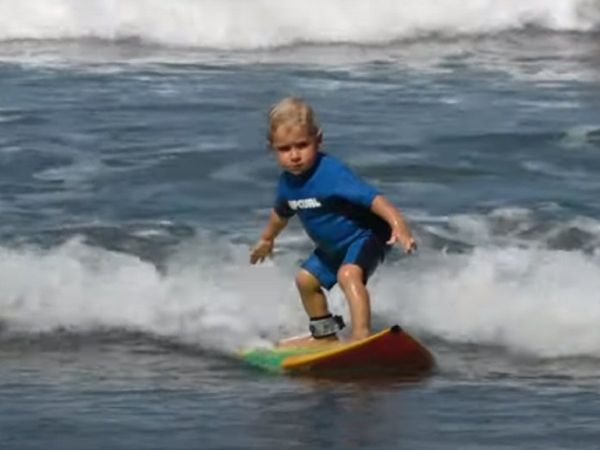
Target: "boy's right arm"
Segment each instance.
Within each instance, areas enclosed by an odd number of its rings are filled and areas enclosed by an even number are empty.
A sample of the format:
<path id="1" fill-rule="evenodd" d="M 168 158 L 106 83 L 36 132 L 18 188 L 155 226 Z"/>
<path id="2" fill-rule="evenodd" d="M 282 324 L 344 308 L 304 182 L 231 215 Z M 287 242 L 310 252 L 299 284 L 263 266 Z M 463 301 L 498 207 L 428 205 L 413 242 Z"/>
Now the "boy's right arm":
<path id="1" fill-rule="evenodd" d="M 273 249 L 275 239 L 288 223 L 288 219 L 279 216 L 275 210 L 272 209 L 267 224 L 263 230 L 258 241 L 250 252 L 250 263 L 255 264 L 258 262 L 263 262 L 266 257 L 271 256 Z"/>

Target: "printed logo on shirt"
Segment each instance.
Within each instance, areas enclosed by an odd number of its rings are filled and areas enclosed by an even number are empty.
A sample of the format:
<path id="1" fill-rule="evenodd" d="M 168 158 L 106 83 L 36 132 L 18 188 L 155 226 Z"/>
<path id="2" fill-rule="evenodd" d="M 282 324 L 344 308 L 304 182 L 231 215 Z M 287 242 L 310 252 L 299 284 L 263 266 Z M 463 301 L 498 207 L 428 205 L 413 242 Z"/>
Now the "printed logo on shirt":
<path id="1" fill-rule="evenodd" d="M 320 202 L 315 198 L 305 198 L 307 199 L 289 200 L 288 203 L 289 207 L 293 210 L 302 209 L 309 209 L 318 208 L 322 206 Z"/>

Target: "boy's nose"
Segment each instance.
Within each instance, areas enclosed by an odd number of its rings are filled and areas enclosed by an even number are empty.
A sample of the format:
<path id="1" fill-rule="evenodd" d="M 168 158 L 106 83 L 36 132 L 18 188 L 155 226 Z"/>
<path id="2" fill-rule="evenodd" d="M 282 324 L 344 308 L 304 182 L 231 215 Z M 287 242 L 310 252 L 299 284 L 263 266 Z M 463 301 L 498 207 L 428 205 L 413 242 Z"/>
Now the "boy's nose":
<path id="1" fill-rule="evenodd" d="M 298 161 L 300 158 L 300 152 L 297 150 L 293 149 L 291 152 L 291 159 L 294 161 Z"/>

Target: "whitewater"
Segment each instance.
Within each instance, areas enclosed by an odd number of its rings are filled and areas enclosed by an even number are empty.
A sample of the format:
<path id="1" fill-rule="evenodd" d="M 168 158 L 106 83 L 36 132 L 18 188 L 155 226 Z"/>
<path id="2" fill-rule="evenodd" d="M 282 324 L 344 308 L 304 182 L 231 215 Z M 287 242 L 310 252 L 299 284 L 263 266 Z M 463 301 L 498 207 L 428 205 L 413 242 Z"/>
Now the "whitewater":
<path id="1" fill-rule="evenodd" d="M 600 7 L 596 0 L 534 0 L 526 2 L 515 0 L 498 1 L 482 0 L 411 0 L 399 2 L 392 0 L 324 0 L 317 5 L 311 2 L 289 4 L 271 0 L 176 0 L 169 2 L 154 0 L 1 0 L 0 5 L 0 41 L 96 39 L 114 41 L 135 39 L 147 43 L 167 46 L 249 50 L 299 44 L 326 44 L 339 43 L 373 45 L 433 36 L 485 35 L 533 28 L 551 31 L 586 32 L 597 31 L 600 24 Z"/>

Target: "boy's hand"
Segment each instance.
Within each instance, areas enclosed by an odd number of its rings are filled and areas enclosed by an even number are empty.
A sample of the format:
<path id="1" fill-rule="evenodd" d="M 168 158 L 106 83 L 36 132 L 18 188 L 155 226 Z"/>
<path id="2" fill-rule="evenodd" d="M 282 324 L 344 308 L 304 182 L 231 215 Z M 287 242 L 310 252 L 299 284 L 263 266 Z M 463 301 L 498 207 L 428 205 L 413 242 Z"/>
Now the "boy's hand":
<path id="1" fill-rule="evenodd" d="M 377 195 L 374 199 L 371 205 L 371 210 L 377 215 L 386 221 L 389 225 L 391 229 L 390 237 L 386 244 L 391 245 L 396 243 L 400 243 L 407 254 L 410 254 L 417 250 L 417 245 L 408 226 L 399 210 L 394 207 L 383 195 Z"/>
<path id="2" fill-rule="evenodd" d="M 273 252 L 274 240 L 263 239 L 259 239 L 259 240 L 251 251 L 250 256 L 250 263 L 255 264 L 258 262 L 262 263 L 267 257 L 271 257 Z"/>
<path id="3" fill-rule="evenodd" d="M 398 229 L 392 229 L 390 238 L 387 242 L 388 245 L 392 245 L 396 243 L 400 243 L 407 254 L 411 254 L 417 250 L 417 246 L 416 242 L 413 237 L 409 234 Z"/>

